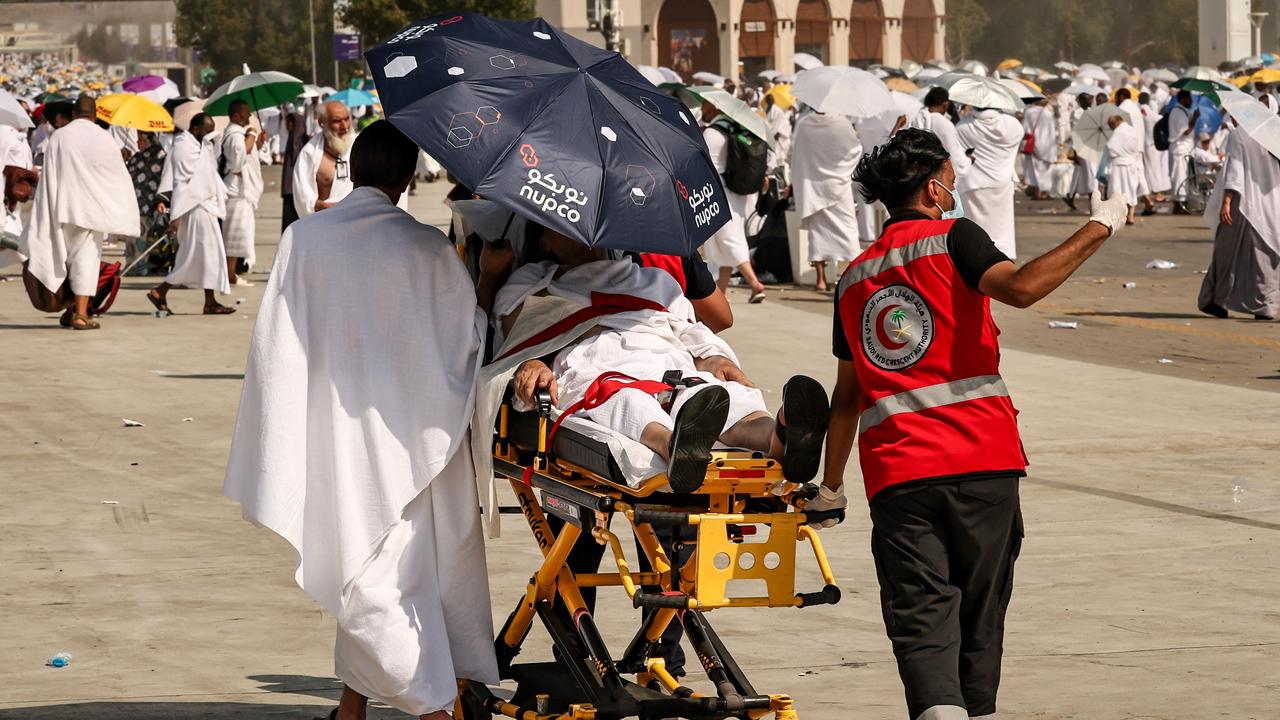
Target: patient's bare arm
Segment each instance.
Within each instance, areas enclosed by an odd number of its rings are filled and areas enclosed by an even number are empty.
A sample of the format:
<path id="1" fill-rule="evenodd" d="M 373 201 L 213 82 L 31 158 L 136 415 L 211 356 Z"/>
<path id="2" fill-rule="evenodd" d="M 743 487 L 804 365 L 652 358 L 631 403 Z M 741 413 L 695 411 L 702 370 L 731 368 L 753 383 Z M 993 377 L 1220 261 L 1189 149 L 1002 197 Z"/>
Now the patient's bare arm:
<path id="1" fill-rule="evenodd" d="M 718 379 L 727 382 L 736 382 L 749 387 L 755 387 L 742 370 L 734 363 L 726 357 L 718 355 L 702 358 L 694 358 L 695 367 L 700 371 L 710 373 Z"/>

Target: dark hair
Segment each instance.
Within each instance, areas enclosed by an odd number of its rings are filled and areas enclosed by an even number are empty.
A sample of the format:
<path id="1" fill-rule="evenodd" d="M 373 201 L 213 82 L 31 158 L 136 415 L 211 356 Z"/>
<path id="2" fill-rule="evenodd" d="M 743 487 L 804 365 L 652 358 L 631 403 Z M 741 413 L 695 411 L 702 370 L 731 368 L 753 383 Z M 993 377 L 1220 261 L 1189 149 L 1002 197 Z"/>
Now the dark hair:
<path id="1" fill-rule="evenodd" d="M 1150 93 L 1146 92 L 1141 92 L 1138 97 L 1138 103 L 1146 105 L 1150 100 Z"/>
<path id="2" fill-rule="evenodd" d="M 358 186 L 369 186 L 385 188 L 407 184 L 412 178 L 416 168 L 419 149 L 416 144 L 389 122 L 385 120 L 377 120 L 360 132 L 352 147 L 350 158 L 352 180 Z"/>
<path id="3" fill-rule="evenodd" d="M 211 117 L 208 113 L 202 112 L 198 112 L 190 118 L 188 125 L 188 131 L 197 128 L 202 127 L 206 121 L 212 121 Z"/>
<path id="4" fill-rule="evenodd" d="M 244 99 L 236 99 L 231 101 L 228 106 L 228 114 L 234 114 L 241 108 L 248 109 L 248 104 Z"/>
<path id="5" fill-rule="evenodd" d="M 923 186 L 938 173 L 949 158 L 949 153 L 933 133 L 919 128 L 908 128 L 901 131 L 859 161 L 853 178 L 862 185 L 862 195 L 867 202 L 881 201 L 890 211 L 907 206 Z"/>
<path id="6" fill-rule="evenodd" d="M 1192 94 L 1189 90 L 1185 89 L 1180 89 L 1176 97 L 1180 100 L 1184 98 L 1188 99 L 1192 99 Z"/>
<path id="7" fill-rule="evenodd" d="M 1121 101 L 1131 99 L 1132 96 L 1130 90 L 1122 87 L 1116 91 L 1115 97 L 1117 101 Z"/>
<path id="8" fill-rule="evenodd" d="M 44 105 L 43 115 L 48 122 L 52 123 L 55 118 L 60 117 L 71 118 L 73 113 L 73 106 L 71 102 L 55 102 Z"/>
<path id="9" fill-rule="evenodd" d="M 924 106 L 928 108 L 936 107 L 949 100 L 949 92 L 944 88 L 935 86 L 929 90 L 924 99 Z"/>
<path id="10" fill-rule="evenodd" d="M 82 94 L 75 100 L 73 108 L 73 117 L 78 118 L 96 118 L 96 100 L 90 95 L 86 94 Z"/>

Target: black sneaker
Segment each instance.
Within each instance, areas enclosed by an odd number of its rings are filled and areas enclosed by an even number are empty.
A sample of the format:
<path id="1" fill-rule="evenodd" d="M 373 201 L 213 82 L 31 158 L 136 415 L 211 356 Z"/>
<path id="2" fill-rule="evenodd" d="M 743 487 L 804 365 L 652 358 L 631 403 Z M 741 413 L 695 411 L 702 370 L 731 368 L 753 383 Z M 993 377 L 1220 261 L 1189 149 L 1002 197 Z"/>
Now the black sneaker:
<path id="1" fill-rule="evenodd" d="M 670 444 L 668 469 L 667 474 L 670 487 L 677 493 L 691 493 L 701 486 L 705 478 L 711 450 L 721 434 L 728 417 L 730 398 L 726 389 L 716 384 L 699 391 L 682 405 L 675 419 Z"/>
<path id="2" fill-rule="evenodd" d="M 1201 312 L 1217 318 L 1228 318 L 1228 311 L 1217 304 L 1211 303 L 1209 305 L 1200 308 Z"/>

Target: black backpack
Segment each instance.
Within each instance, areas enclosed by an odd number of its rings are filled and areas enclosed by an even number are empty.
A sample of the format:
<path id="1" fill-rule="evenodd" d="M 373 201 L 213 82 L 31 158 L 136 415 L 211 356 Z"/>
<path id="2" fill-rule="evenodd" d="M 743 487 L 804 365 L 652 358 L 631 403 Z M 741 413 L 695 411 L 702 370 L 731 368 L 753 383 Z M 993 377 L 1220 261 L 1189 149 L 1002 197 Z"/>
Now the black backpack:
<path id="1" fill-rule="evenodd" d="M 725 187 L 729 191 L 743 195 L 756 193 L 761 190 L 768 167 L 767 159 L 768 147 L 764 140 L 758 138 L 722 114 L 709 125 L 726 135 L 728 150 L 726 169 L 723 175 Z"/>
<path id="2" fill-rule="evenodd" d="M 1153 127 L 1153 144 L 1157 151 L 1164 151 L 1168 150 L 1170 145 L 1169 136 L 1169 113 L 1163 113 L 1160 118 Z"/>

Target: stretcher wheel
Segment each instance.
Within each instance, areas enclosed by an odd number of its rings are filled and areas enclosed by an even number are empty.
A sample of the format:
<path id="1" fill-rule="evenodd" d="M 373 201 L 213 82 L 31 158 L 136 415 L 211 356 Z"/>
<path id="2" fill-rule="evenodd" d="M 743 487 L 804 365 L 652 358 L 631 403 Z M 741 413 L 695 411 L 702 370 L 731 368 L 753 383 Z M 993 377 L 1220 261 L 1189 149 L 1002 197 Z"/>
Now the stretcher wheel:
<path id="1" fill-rule="evenodd" d="M 455 720 L 492 720 L 492 715 L 484 706 L 481 700 L 476 698 L 474 694 L 467 689 L 462 689 L 455 704 L 453 716 Z"/>

